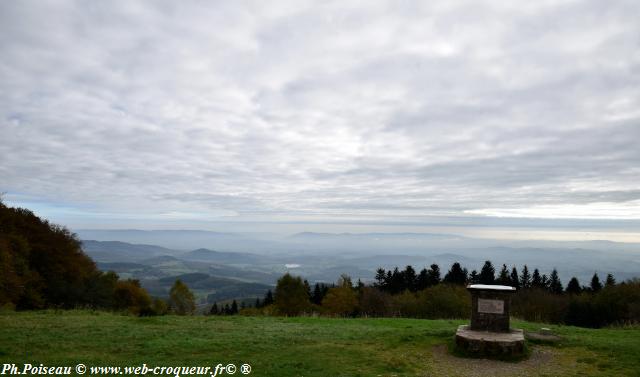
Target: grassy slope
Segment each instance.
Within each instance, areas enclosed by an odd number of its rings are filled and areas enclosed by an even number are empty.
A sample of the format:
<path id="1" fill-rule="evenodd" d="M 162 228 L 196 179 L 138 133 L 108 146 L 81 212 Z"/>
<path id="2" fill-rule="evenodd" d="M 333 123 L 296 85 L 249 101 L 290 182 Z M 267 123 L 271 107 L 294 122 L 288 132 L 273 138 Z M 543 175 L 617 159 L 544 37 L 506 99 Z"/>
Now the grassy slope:
<path id="1" fill-rule="evenodd" d="M 99 312 L 72 311 L 50 312 L 0 313 L 0 363 L 42 363 L 46 365 L 74 365 L 80 362 L 89 365 L 133 365 L 145 363 L 149 365 L 172 366 L 176 365 L 205 366 L 221 363 L 251 364 L 255 376 L 333 376 L 420 375 L 463 374 L 474 368 L 474 360 L 464 359 L 460 363 L 443 351 L 445 345 L 450 343 L 457 326 L 466 321 L 395 319 L 359 319 L 231 317 L 167 317 L 138 318 Z M 555 331 L 567 339 L 556 346 L 529 344 L 536 355 L 542 352 L 552 358 L 543 360 L 539 369 L 534 360 L 523 362 L 527 367 L 518 373 L 530 375 L 637 375 L 640 371 L 640 328 L 594 330 L 553 326 Z M 508 374 L 519 366 L 513 363 L 495 362 L 491 375 Z M 515 322 L 516 327 L 534 330 L 540 328 L 539 324 Z"/>

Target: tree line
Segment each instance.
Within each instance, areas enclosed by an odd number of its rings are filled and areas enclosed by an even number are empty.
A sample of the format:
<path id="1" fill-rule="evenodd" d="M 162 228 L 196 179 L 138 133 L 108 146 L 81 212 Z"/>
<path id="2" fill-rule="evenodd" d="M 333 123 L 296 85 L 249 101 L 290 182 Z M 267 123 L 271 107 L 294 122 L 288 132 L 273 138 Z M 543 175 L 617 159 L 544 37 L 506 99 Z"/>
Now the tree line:
<path id="1" fill-rule="evenodd" d="M 380 267 L 376 272 L 374 285 L 381 290 L 392 294 L 396 294 L 406 291 L 416 292 L 441 283 L 462 285 L 471 284 L 502 285 L 512 286 L 518 289 L 540 289 L 559 294 L 564 292 L 574 294 L 585 292 L 597 292 L 604 287 L 596 271 L 588 286 L 582 286 L 576 277 L 572 277 L 565 289 L 555 268 L 548 275 L 542 274 L 536 267 L 532 274 L 525 264 L 519 273 L 515 265 L 510 270 L 504 263 L 496 277 L 496 269 L 491 261 L 485 261 L 479 273 L 475 269 L 470 273 L 457 262 L 452 264 L 448 272 L 441 278 L 440 268 L 437 264 L 433 264 L 428 268 L 423 268 L 419 273 L 410 265 L 403 270 L 395 269 L 387 271 Z M 607 274 L 604 284 L 608 286 L 615 285 L 615 279 L 612 274 Z"/>
<path id="2" fill-rule="evenodd" d="M 512 300 L 512 315 L 527 320 L 591 327 L 599 327 L 611 324 L 636 323 L 640 321 L 640 280 L 633 280 L 617 283 L 612 274 L 607 275 L 603 283 L 595 272 L 588 285 L 581 286 L 577 278 L 572 277 L 565 289 L 555 268 L 548 274 L 541 274 L 537 268 L 531 273 L 526 265 L 519 270 L 514 266 L 510 270 L 504 263 L 497 274 L 492 261 L 486 261 L 478 273 L 475 269 L 470 273 L 458 263 L 453 263 L 447 272 L 442 275 L 438 265 L 434 264 L 417 272 L 412 266 L 387 270 L 379 268 L 376 272 L 373 284 L 366 285 L 359 281 L 354 285 L 348 276 L 343 275 L 336 284 L 328 285 L 317 282 L 312 290 L 307 281 L 287 273 L 279 279 L 274 293 L 270 289 L 262 300 L 257 299 L 254 306 L 240 310 L 240 314 L 254 315 L 258 314 L 294 316 L 299 315 L 360 316 L 378 316 L 428 318 L 468 318 L 471 310 L 469 295 L 466 289 L 467 284 L 509 285 L 519 288 Z"/>

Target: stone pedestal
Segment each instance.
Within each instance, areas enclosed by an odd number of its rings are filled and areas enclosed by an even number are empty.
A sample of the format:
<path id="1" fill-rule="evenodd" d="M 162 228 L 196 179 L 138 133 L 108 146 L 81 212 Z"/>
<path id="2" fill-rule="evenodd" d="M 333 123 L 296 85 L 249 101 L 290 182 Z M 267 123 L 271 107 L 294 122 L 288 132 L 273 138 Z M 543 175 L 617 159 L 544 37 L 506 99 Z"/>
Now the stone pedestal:
<path id="1" fill-rule="evenodd" d="M 524 335 L 522 330 L 510 329 L 510 297 L 516 291 L 513 287 L 497 285 L 471 285 L 467 287 L 471 295 L 472 305 L 471 325 L 467 326 L 460 326 L 456 332 L 455 341 L 458 348 L 468 353 L 483 356 L 516 357 L 524 354 Z"/>
<path id="2" fill-rule="evenodd" d="M 455 338 L 456 347 L 468 353 L 481 356 L 498 357 L 516 357 L 524 354 L 524 334 L 522 329 L 513 329 L 508 332 L 499 332 L 477 331 L 471 330 L 468 325 L 462 325 L 458 327 Z"/>

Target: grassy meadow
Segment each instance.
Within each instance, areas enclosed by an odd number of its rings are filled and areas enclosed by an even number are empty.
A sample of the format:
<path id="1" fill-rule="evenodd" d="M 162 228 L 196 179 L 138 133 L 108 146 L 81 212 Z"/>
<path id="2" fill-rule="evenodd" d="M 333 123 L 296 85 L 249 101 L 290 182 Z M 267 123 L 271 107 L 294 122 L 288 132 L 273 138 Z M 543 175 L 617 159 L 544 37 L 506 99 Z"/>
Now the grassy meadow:
<path id="1" fill-rule="evenodd" d="M 144 363 L 150 366 L 211 366 L 219 363 L 250 364 L 254 376 L 510 376 L 514 375 L 579 376 L 640 376 L 640 327 L 605 329 L 588 329 L 559 326 L 547 326 L 564 339 L 556 344 L 528 343 L 529 358 L 519 363 L 459 358 L 449 353 L 456 327 L 466 321 L 404 319 L 342 319 L 299 317 L 295 318 L 229 316 L 200 316 L 186 317 L 170 316 L 141 318 L 104 312 L 80 311 L 36 311 L 32 312 L 0 312 L 0 362 L 20 364 L 27 363 L 51 366 L 85 364 L 89 366 L 135 366 Z M 543 325 L 514 320 L 513 325 L 533 332 Z"/>

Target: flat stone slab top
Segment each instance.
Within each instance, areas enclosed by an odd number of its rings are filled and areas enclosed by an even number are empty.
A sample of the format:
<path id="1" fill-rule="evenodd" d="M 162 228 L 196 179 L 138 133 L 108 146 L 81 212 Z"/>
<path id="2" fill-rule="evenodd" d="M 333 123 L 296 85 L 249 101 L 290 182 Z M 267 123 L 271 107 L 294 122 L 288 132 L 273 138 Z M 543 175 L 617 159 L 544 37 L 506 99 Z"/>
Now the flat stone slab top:
<path id="1" fill-rule="evenodd" d="M 511 286 L 497 285 L 472 284 L 474 285 L 471 285 L 467 286 L 467 289 L 478 290 L 487 290 L 506 291 L 516 291 L 516 288 Z"/>
<path id="2" fill-rule="evenodd" d="M 510 332 L 502 332 L 498 333 L 494 332 L 471 330 L 468 325 L 462 325 L 458 327 L 455 337 L 455 342 L 457 347 L 465 352 L 481 356 L 512 357 L 520 356 L 524 354 L 524 345 L 525 341 L 523 329 L 511 329 Z"/>

